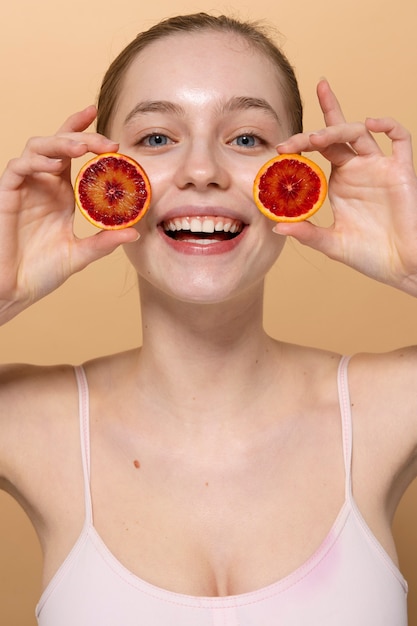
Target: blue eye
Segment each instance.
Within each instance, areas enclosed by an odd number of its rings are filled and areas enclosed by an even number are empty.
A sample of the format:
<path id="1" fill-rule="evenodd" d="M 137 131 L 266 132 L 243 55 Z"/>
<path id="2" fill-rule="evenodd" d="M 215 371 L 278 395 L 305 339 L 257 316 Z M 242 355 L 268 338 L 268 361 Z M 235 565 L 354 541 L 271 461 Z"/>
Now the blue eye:
<path id="1" fill-rule="evenodd" d="M 262 139 L 256 135 L 247 133 L 248 134 L 243 134 L 238 136 L 231 142 L 232 144 L 242 148 L 256 148 L 264 143 Z"/>
<path id="2" fill-rule="evenodd" d="M 238 137 L 237 136 L 236 141 L 237 145 L 244 147 L 251 147 L 255 146 L 256 142 L 256 138 L 252 135 L 242 135 Z"/>
<path id="3" fill-rule="evenodd" d="M 168 141 L 168 140 L 167 136 L 160 134 L 154 134 L 147 136 L 145 139 L 147 144 L 151 147 L 159 147 L 167 145 Z"/>

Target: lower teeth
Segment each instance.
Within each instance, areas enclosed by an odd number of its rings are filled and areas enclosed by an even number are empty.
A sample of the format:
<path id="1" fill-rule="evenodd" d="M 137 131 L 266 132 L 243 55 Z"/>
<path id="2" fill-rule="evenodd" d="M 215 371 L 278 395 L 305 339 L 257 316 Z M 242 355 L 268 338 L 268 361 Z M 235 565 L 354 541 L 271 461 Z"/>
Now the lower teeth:
<path id="1" fill-rule="evenodd" d="M 184 239 L 185 242 L 195 244 L 199 244 L 208 245 L 219 242 L 215 239 L 207 239 L 201 238 L 203 239 Z"/>
<path id="2" fill-rule="evenodd" d="M 216 232 L 209 234 L 197 233 L 199 234 L 183 231 L 165 231 L 165 234 L 169 237 L 178 241 L 194 244 L 209 245 L 223 241 L 232 239 L 238 236 L 241 232 L 235 233 Z"/>

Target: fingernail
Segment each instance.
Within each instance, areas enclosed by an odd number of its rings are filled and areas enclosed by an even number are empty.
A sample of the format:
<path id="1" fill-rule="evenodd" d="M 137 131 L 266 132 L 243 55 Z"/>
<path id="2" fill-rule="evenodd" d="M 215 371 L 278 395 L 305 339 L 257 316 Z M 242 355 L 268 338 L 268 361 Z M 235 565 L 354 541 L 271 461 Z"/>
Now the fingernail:
<path id="1" fill-rule="evenodd" d="M 133 227 L 132 227 L 127 230 L 131 231 L 135 231 L 135 238 L 130 240 L 125 243 L 127 244 L 134 243 L 138 241 L 140 238 L 140 233 Z"/>
<path id="2" fill-rule="evenodd" d="M 277 222 L 272 229 L 272 232 L 277 235 L 282 237 L 286 237 L 291 236 L 292 224 L 291 222 Z"/>

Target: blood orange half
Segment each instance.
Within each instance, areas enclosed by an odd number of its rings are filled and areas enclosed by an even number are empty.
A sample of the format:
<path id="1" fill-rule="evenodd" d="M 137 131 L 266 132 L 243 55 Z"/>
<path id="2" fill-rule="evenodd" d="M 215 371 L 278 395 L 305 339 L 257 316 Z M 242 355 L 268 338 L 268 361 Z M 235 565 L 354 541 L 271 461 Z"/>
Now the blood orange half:
<path id="1" fill-rule="evenodd" d="M 105 153 L 95 157 L 87 162 L 80 170 L 75 180 L 74 191 L 76 202 L 82 214 L 93 224 L 102 229 L 112 230 L 130 227 L 140 220 L 145 214 L 150 206 L 151 194 L 151 188 L 149 180 L 144 170 L 136 161 L 129 157 L 118 153 Z"/>
<path id="2" fill-rule="evenodd" d="M 309 159 L 298 154 L 282 154 L 265 163 L 256 176 L 253 188 L 253 196 L 258 209 L 266 216 L 272 220 L 286 222 L 295 222 L 304 220 L 312 216 L 322 205 L 325 199 L 327 191 L 327 181 L 324 173 L 318 165 Z"/>

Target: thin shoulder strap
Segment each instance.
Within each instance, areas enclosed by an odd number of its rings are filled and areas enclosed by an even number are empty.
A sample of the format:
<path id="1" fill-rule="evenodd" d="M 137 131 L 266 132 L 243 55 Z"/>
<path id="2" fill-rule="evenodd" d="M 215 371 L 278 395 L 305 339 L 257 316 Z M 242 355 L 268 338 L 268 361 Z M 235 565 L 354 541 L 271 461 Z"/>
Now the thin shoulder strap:
<path id="1" fill-rule="evenodd" d="M 351 475 L 352 457 L 353 435 L 352 416 L 348 380 L 348 366 L 350 357 L 344 355 L 339 362 L 337 382 L 338 386 L 339 402 L 342 426 L 343 447 L 345 471 L 345 495 L 346 499 L 350 499 L 352 495 L 352 482 Z"/>
<path id="2" fill-rule="evenodd" d="M 92 524 L 93 520 L 92 504 L 90 486 L 90 441 L 89 408 L 89 393 L 87 380 L 83 366 L 76 366 L 74 369 L 78 388 L 79 402 L 79 412 L 80 434 L 81 451 L 84 482 L 84 493 L 85 503 L 86 521 Z"/>

